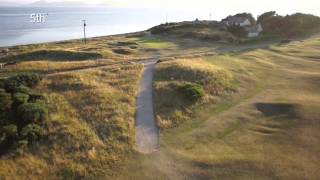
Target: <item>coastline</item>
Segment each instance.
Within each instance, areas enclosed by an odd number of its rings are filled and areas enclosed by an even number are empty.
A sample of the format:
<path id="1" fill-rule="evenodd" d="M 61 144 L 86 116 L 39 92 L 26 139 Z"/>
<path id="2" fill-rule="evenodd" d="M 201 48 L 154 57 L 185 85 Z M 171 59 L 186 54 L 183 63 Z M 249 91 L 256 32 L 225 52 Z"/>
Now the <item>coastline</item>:
<path id="1" fill-rule="evenodd" d="M 84 39 L 82 38 L 77 38 L 73 39 L 69 39 L 63 40 L 51 41 L 38 43 L 20 44 L 10 46 L 0 46 L 0 49 L 12 48 L 22 46 L 38 45 L 47 44 L 54 44 L 63 43 L 67 43 L 75 41 L 81 41 Z M 144 31 L 139 31 L 124 33 L 108 35 L 98 36 L 90 37 L 85 38 L 88 40 L 90 40 L 100 38 L 109 38 L 116 37 L 127 36 L 134 35 L 147 32 L 149 30 L 142 30 Z"/>

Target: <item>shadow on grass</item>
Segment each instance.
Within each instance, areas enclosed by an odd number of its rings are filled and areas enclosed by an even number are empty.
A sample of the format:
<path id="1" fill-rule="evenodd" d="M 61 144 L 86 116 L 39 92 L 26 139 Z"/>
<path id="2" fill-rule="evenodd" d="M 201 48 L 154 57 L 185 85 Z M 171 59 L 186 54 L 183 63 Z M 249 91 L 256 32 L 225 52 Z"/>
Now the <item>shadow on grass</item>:
<path id="1" fill-rule="evenodd" d="M 255 105 L 258 111 L 259 110 L 264 115 L 269 117 L 271 116 L 286 115 L 290 117 L 297 117 L 298 115 L 298 110 L 297 112 L 298 106 L 297 104 L 281 103 L 256 103 Z"/>
<path id="2" fill-rule="evenodd" d="M 257 162 L 244 160 L 230 160 L 222 162 L 211 163 L 196 161 L 191 162 L 192 168 L 193 166 L 193 171 L 188 173 L 193 179 L 242 179 L 261 178 L 280 179 L 275 172 L 274 168 L 270 165 L 265 163 L 261 164 L 261 162 Z"/>

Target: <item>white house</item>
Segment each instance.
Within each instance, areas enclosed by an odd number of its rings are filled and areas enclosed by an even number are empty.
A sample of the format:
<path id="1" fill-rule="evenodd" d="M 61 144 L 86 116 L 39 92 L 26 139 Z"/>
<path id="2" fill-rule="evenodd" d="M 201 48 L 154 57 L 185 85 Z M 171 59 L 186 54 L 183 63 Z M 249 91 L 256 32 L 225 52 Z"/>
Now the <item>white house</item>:
<path id="1" fill-rule="evenodd" d="M 222 23 L 224 23 L 227 27 L 232 26 L 239 26 L 244 28 L 247 32 L 248 33 L 247 36 L 251 38 L 254 37 L 258 37 L 263 30 L 261 24 L 255 25 L 251 24 L 250 20 L 248 18 L 244 17 L 238 17 L 230 16 L 223 20 L 222 19 Z"/>
<path id="2" fill-rule="evenodd" d="M 245 28 L 248 33 L 248 37 L 258 37 L 263 30 L 262 26 L 260 25 L 262 24 L 259 24 L 254 26 L 248 27 Z"/>
<path id="3" fill-rule="evenodd" d="M 249 19 L 244 17 L 228 17 L 228 18 L 222 21 L 226 26 L 239 26 L 243 27 L 247 26 L 251 26 L 251 23 Z"/>

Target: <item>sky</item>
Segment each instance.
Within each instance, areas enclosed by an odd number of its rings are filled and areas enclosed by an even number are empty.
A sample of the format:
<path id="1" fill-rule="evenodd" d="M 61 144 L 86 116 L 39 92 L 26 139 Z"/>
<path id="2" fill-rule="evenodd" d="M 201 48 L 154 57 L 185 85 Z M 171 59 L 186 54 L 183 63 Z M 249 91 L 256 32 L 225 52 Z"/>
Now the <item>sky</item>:
<path id="1" fill-rule="evenodd" d="M 267 11 L 273 10 L 277 11 L 281 15 L 291 14 L 296 12 L 300 12 L 312 14 L 320 16 L 320 0 L 257 0 L 45 0 L 51 2 L 73 1 L 82 2 L 93 4 L 104 4 L 111 7 L 128 8 L 150 8 L 173 9 L 195 10 L 198 11 L 209 11 L 213 13 L 230 12 L 250 12 L 256 15 L 260 14 Z M 11 0 L 9 1 L 21 4 L 26 3 L 31 3 L 38 0 Z M 0 2 L 8 2 L 8 0 L 0 0 Z"/>

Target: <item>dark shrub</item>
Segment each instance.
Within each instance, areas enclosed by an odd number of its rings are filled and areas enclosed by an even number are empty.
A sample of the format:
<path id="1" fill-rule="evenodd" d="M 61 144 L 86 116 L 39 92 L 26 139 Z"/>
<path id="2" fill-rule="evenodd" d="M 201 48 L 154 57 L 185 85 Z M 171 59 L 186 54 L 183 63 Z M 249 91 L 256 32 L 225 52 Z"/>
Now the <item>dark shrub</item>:
<path id="1" fill-rule="evenodd" d="M 38 103 L 26 103 L 19 106 L 17 110 L 17 124 L 21 127 L 26 125 L 32 123 L 42 124 L 45 120 L 47 116 L 47 108 L 44 103 L 36 102 Z"/>
<path id="2" fill-rule="evenodd" d="M 42 133 L 42 129 L 39 125 L 35 124 L 28 124 L 27 126 L 23 127 L 20 133 L 20 138 L 24 140 L 28 140 L 31 143 L 37 141 L 41 137 Z"/>
<path id="3" fill-rule="evenodd" d="M 15 153 L 18 155 L 22 155 L 25 151 L 27 149 L 29 142 L 26 140 L 19 140 L 15 145 Z"/>
<path id="4" fill-rule="evenodd" d="M 0 88 L 3 89 L 4 89 L 4 85 L 5 83 L 4 79 L 0 79 Z"/>
<path id="5" fill-rule="evenodd" d="M 24 104 L 28 102 L 29 96 L 28 94 L 20 93 L 18 92 L 14 94 L 13 97 L 13 108 L 16 108 L 22 104 Z"/>
<path id="6" fill-rule="evenodd" d="M 118 48 L 120 49 L 113 49 L 113 53 L 114 52 L 118 54 L 129 55 L 133 53 L 133 51 L 132 50 L 123 48 Z"/>
<path id="7" fill-rule="evenodd" d="M 0 112 L 0 126 L 2 126 L 9 123 L 10 122 L 7 118 L 8 114 L 4 112 Z"/>
<path id="8" fill-rule="evenodd" d="M 287 44 L 291 42 L 291 40 L 289 39 L 284 39 L 279 42 L 282 44 Z"/>
<path id="9" fill-rule="evenodd" d="M 190 100 L 196 100 L 204 96 L 205 93 L 202 86 L 197 84 L 190 83 L 186 83 L 178 86 L 178 91 L 186 98 Z"/>
<path id="10" fill-rule="evenodd" d="M 18 130 L 16 125 L 10 124 L 5 126 L 0 129 L 0 147 L 3 148 L 7 148 L 12 145 L 18 134 Z M 1 152 L 3 150 L 2 148 Z"/>
<path id="11" fill-rule="evenodd" d="M 29 88 L 33 88 L 35 86 L 40 82 L 42 78 L 40 75 L 33 73 L 24 73 L 26 74 L 21 74 L 14 76 L 11 77 L 5 81 L 5 90 L 8 92 L 12 93 L 17 92 L 19 86 L 23 85 L 29 87 Z"/>
<path id="12" fill-rule="evenodd" d="M 300 36 L 310 35 L 314 33 L 318 33 L 319 32 L 320 24 L 320 18 L 316 16 L 308 14 L 297 13 L 295 14 L 284 16 L 277 15 L 276 12 L 272 11 L 273 12 L 269 12 L 265 13 L 258 18 L 259 22 L 262 26 L 264 30 L 263 33 L 265 34 L 279 36 L 287 38 L 290 38 Z"/>
<path id="13" fill-rule="evenodd" d="M 247 32 L 243 27 L 237 26 L 230 26 L 229 28 L 228 26 L 228 31 L 230 32 L 234 35 L 238 37 L 245 37 L 247 36 Z"/>
<path id="14" fill-rule="evenodd" d="M 11 95 L 7 93 L 6 93 L 4 89 L 0 89 L 0 111 L 4 112 L 10 110 L 11 104 L 12 104 Z"/>
<path id="15" fill-rule="evenodd" d="M 12 124 L 4 126 L 1 129 L 1 134 L 6 136 L 8 138 L 13 139 L 17 137 L 18 130 L 16 125 Z"/>
<path id="16" fill-rule="evenodd" d="M 45 101 L 45 96 L 41 94 L 35 93 L 31 93 L 29 96 L 29 102 L 34 103 L 40 100 L 43 101 Z"/>

